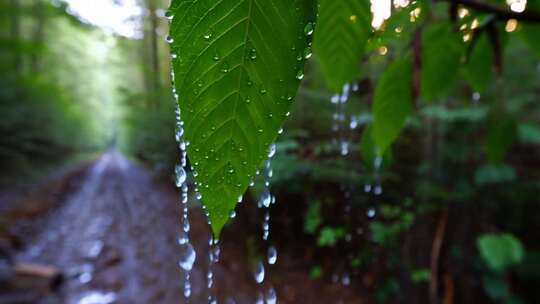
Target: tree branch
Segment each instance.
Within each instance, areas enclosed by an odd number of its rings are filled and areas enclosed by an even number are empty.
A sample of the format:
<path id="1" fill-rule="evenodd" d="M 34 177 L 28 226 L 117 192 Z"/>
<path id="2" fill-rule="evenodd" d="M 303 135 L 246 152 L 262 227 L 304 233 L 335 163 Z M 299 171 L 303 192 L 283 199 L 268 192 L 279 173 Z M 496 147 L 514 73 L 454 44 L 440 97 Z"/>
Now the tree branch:
<path id="1" fill-rule="evenodd" d="M 450 2 L 463 5 L 471 9 L 478 10 L 476 11 L 492 14 L 494 14 L 496 19 L 502 20 L 515 19 L 520 21 L 531 22 L 535 22 L 540 23 L 540 13 L 530 10 L 526 10 L 520 13 L 507 10 L 496 5 L 491 4 L 476 0 L 450 0 Z"/>

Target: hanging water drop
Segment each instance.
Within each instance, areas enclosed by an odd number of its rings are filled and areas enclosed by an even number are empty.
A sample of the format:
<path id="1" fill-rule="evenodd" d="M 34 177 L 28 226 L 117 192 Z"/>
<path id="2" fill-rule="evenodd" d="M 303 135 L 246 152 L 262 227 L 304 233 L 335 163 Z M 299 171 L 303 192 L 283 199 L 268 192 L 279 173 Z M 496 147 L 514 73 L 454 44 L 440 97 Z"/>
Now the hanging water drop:
<path id="1" fill-rule="evenodd" d="M 373 191 L 375 195 L 381 195 L 382 193 L 382 186 L 379 184 L 378 184 L 374 187 Z"/>
<path id="2" fill-rule="evenodd" d="M 277 295 L 275 289 L 271 287 L 266 294 L 266 304 L 276 304 L 277 302 Z"/>
<path id="3" fill-rule="evenodd" d="M 304 53 L 304 58 L 307 59 L 308 59 L 312 57 L 312 51 L 311 46 L 310 48 L 309 46 L 305 48 Z"/>
<path id="4" fill-rule="evenodd" d="M 347 141 L 342 141 L 340 144 L 340 152 L 342 156 L 344 156 L 348 154 L 349 152 L 349 142 Z"/>
<path id="5" fill-rule="evenodd" d="M 277 259 L 277 251 L 275 247 L 274 246 L 270 246 L 268 249 L 268 264 L 272 265 L 276 263 Z"/>
<path id="6" fill-rule="evenodd" d="M 191 296 L 191 285 L 189 279 L 189 277 L 187 277 L 185 282 L 184 285 L 184 295 L 187 299 L 188 298 Z"/>
<path id="7" fill-rule="evenodd" d="M 251 49 L 249 54 L 249 58 L 254 61 L 255 59 L 256 61 L 257 56 L 256 51 L 253 47 L 253 49 Z"/>
<path id="8" fill-rule="evenodd" d="M 210 40 L 210 39 L 213 35 L 213 31 L 212 29 L 208 29 L 208 31 L 207 31 L 203 34 L 203 38 L 206 40 Z"/>
<path id="9" fill-rule="evenodd" d="M 268 154 L 268 158 L 272 158 L 275 154 L 276 150 L 276 146 L 275 143 L 272 143 L 269 147 Z"/>
<path id="10" fill-rule="evenodd" d="M 265 271 L 264 266 L 262 262 L 259 262 L 256 267 L 254 275 L 255 279 L 255 281 L 259 284 L 261 284 L 264 280 L 265 275 Z"/>
<path id="11" fill-rule="evenodd" d="M 186 180 L 186 173 L 183 167 L 179 165 L 178 164 L 175 168 L 176 178 L 176 186 L 180 188 L 184 183 Z"/>
<path id="12" fill-rule="evenodd" d="M 256 299 L 255 304 L 265 304 L 264 302 L 265 300 L 263 294 L 259 292 Z"/>
<path id="13" fill-rule="evenodd" d="M 270 206 L 271 201 L 272 197 L 271 194 L 268 189 L 264 189 L 260 199 L 260 202 L 261 206 L 268 207 Z"/>
<path id="14" fill-rule="evenodd" d="M 371 184 L 365 184 L 364 187 L 364 192 L 368 193 L 370 192 L 372 187 Z"/>
<path id="15" fill-rule="evenodd" d="M 308 22 L 304 28 L 304 34 L 308 36 L 312 35 L 314 30 L 314 23 L 310 22 Z"/>
<path id="16" fill-rule="evenodd" d="M 296 79 L 301 80 L 305 77 L 304 76 L 303 70 L 299 70 L 296 75 Z"/>
<path id="17" fill-rule="evenodd" d="M 369 208 L 367 211 L 367 214 L 368 218 L 372 218 L 375 217 L 376 213 L 376 212 L 375 208 L 371 208 L 373 207 Z"/>
<path id="18" fill-rule="evenodd" d="M 228 63 L 227 62 L 223 62 L 222 67 L 221 65 L 221 70 L 223 73 L 227 73 L 229 72 L 229 68 L 230 68 Z"/>
<path id="19" fill-rule="evenodd" d="M 188 243 L 188 244 L 185 245 L 185 251 L 180 260 L 179 261 L 179 265 L 183 270 L 188 271 L 188 272 L 192 270 L 194 263 L 196 259 L 196 253 L 192 245 Z"/>

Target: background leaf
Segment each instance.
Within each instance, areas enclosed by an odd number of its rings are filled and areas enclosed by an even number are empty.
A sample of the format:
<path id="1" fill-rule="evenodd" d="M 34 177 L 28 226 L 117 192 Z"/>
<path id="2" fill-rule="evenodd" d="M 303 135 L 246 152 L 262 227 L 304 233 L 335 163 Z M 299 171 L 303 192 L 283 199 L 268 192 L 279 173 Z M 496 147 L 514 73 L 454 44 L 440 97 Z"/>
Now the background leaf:
<path id="1" fill-rule="evenodd" d="M 234 208 L 238 197 L 244 193 L 251 178 L 267 156 L 270 143 L 274 141 L 285 119 L 298 88 L 299 82 L 303 77 L 304 55 L 309 46 L 314 24 L 316 6 L 313 1 L 271 0 L 263 3 L 255 0 L 201 1 L 174 0 L 171 5 L 169 13 L 173 16 L 170 32 L 171 50 L 175 75 L 175 88 L 179 95 L 179 103 L 184 121 L 185 139 L 190 143 L 187 148 L 190 162 L 194 170 L 196 185 L 202 196 L 202 203 L 206 206 L 214 234 L 218 236 L 230 212 Z"/>
<path id="2" fill-rule="evenodd" d="M 524 39 L 533 53 L 540 58 L 540 25 L 535 23 L 524 22 L 520 24 L 522 25 L 521 32 Z M 540 12 L 540 1 L 536 0 L 529 0 L 527 3 L 527 10 L 529 11 Z"/>
<path id="3" fill-rule="evenodd" d="M 340 92 L 342 85 L 350 81 L 357 74 L 359 67 L 359 60 L 364 52 L 365 47 L 371 31 L 369 2 L 361 0 L 319 0 L 320 10 L 314 42 L 315 55 L 316 55 L 328 85 L 334 92 Z"/>
<path id="4" fill-rule="evenodd" d="M 407 117 L 411 111 L 412 107 L 411 76 L 411 65 L 408 59 L 401 59 L 391 64 L 383 74 L 378 82 L 374 93 L 373 114 L 374 118 L 372 134 L 379 155 L 383 155 L 388 146 L 396 139 L 404 125 Z"/>
<path id="5" fill-rule="evenodd" d="M 492 119 L 489 123 L 489 127 L 486 139 L 484 143 L 484 147 L 488 160 L 493 163 L 502 162 L 506 154 L 513 144 L 517 136 L 517 122 L 511 117 L 505 117 L 501 115 L 498 115 L 497 119 Z"/>
<path id="6" fill-rule="evenodd" d="M 523 259 L 524 253 L 524 249 L 519 239 L 508 233 L 502 234 L 485 234 L 480 236 L 477 241 L 477 246 L 483 259 L 492 270 L 497 271 L 502 271 L 507 267 L 518 263 Z"/>
<path id="7" fill-rule="evenodd" d="M 436 23 L 427 27 L 422 34 L 422 49 L 421 58 L 422 62 L 421 77 L 421 95 L 427 101 L 431 101 L 435 98 L 447 94 L 456 80 L 461 57 L 463 50 L 463 44 L 458 33 L 454 32 L 450 23 Z"/>
<path id="8" fill-rule="evenodd" d="M 483 92 L 488 83 L 493 77 L 494 73 L 492 67 L 494 60 L 494 55 L 492 47 L 486 35 L 487 34 L 481 34 L 481 36 L 475 41 L 466 63 L 462 68 L 463 77 L 476 92 Z"/>

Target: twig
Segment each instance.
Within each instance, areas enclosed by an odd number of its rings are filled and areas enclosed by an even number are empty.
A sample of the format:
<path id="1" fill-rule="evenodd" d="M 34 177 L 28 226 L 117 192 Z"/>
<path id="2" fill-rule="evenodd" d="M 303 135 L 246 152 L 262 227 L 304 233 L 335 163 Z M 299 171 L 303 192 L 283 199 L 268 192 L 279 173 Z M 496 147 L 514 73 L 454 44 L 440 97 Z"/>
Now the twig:
<path id="1" fill-rule="evenodd" d="M 534 11 L 528 10 L 520 13 L 508 10 L 492 4 L 476 0 L 450 0 L 451 3 L 459 4 L 478 11 L 495 15 L 496 19 L 502 20 L 515 19 L 520 21 L 531 22 L 535 22 L 540 23 L 540 13 Z"/>
<path id="2" fill-rule="evenodd" d="M 443 241 L 447 223 L 448 217 L 448 209 L 445 209 L 442 216 L 439 221 L 433 242 L 432 246 L 431 257 L 431 271 L 429 288 L 430 298 L 430 303 L 434 304 L 438 303 L 438 289 L 439 261 L 440 253 Z"/>

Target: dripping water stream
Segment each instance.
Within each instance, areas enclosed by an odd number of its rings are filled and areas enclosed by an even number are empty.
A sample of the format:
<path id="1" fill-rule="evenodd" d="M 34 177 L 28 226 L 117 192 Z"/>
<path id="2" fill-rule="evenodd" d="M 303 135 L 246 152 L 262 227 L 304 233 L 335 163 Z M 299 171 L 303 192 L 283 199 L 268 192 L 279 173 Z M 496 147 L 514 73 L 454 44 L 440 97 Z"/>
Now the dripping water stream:
<path id="1" fill-rule="evenodd" d="M 268 158 L 265 163 L 263 172 L 264 176 L 264 182 L 263 189 L 258 201 L 258 206 L 259 210 L 264 211 L 264 217 L 262 227 L 262 238 L 265 244 L 269 244 L 270 226 L 270 206 L 276 203 L 276 198 L 270 193 L 270 180 L 274 174 L 271 165 L 271 160 L 276 152 L 276 146 L 273 142 L 268 149 Z M 257 297 L 255 302 L 258 304 L 265 304 L 263 303 L 272 304 L 277 303 L 277 295 L 275 290 L 271 284 L 264 294 L 262 290 L 261 291 L 263 285 L 266 273 L 265 266 L 265 261 L 261 260 L 257 262 L 254 275 L 255 282 L 260 285 Z M 266 265 L 274 265 L 277 260 L 277 249 L 272 245 L 268 245 L 266 257 Z"/>

